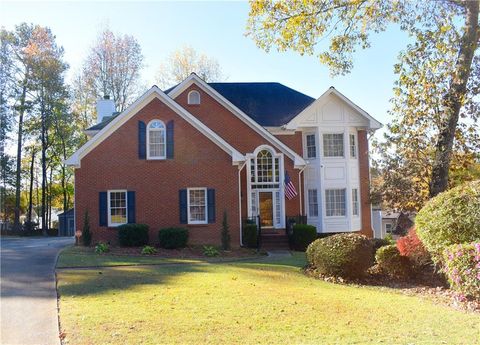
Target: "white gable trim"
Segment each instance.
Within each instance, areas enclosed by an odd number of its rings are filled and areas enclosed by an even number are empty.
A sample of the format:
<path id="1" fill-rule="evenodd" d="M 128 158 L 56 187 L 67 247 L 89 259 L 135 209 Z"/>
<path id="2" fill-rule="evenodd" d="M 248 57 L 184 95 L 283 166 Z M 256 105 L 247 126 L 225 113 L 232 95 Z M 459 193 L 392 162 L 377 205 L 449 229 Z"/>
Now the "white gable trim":
<path id="1" fill-rule="evenodd" d="M 318 103 L 323 102 L 331 94 L 335 95 L 365 118 L 369 121 L 369 129 L 373 129 L 375 130 L 381 128 L 382 124 L 361 108 L 354 103 L 344 95 L 333 87 L 330 87 L 327 91 L 322 94 L 318 99 L 313 102 L 298 114 L 284 126 L 286 129 L 293 130 L 297 129 L 297 121 L 303 114 L 308 112 L 310 108 L 314 106 Z"/>
<path id="2" fill-rule="evenodd" d="M 172 109 L 181 117 L 198 130 L 232 157 L 232 164 L 237 165 L 246 160 L 244 156 L 194 116 L 160 90 L 157 86 L 153 86 L 124 111 L 109 123 L 65 161 L 65 164 L 79 168 L 81 159 L 108 137 L 141 109 L 154 99 L 157 98 Z"/>
<path id="3" fill-rule="evenodd" d="M 183 81 L 171 90 L 167 95 L 174 99 L 190 86 L 194 83 L 205 91 L 224 107 L 231 112 L 255 131 L 284 153 L 294 161 L 294 168 L 300 168 L 306 165 L 304 159 L 290 148 L 274 136 L 266 129 L 252 119 L 242 111 L 205 82 L 194 73 L 193 73 Z"/>

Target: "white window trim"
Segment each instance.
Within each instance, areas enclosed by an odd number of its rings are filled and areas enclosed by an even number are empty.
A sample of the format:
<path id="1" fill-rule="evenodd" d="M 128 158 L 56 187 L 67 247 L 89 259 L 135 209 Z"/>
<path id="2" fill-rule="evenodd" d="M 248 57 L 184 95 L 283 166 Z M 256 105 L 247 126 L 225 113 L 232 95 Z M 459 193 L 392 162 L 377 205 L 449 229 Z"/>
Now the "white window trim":
<path id="1" fill-rule="evenodd" d="M 128 195 L 127 190 L 108 190 L 107 193 L 107 199 L 108 219 L 108 226 L 111 227 L 117 227 L 128 223 Z M 123 192 L 125 195 L 125 200 L 126 218 L 126 222 L 124 223 L 112 223 L 111 220 L 111 193 L 115 193 L 113 192 Z"/>
<path id="2" fill-rule="evenodd" d="M 321 135 L 321 156 L 323 159 L 330 160 L 345 158 L 346 156 L 346 147 L 345 143 L 346 139 L 345 138 L 346 136 L 344 131 L 334 131 L 330 132 L 322 132 Z M 343 135 L 343 155 L 341 156 L 325 156 L 324 140 L 324 136 L 330 134 L 339 134 Z M 349 145 L 348 148 L 349 150 Z"/>
<path id="3" fill-rule="evenodd" d="M 208 203 L 207 188 L 203 187 L 193 187 L 191 188 L 187 188 L 187 223 L 190 224 L 194 225 L 199 224 L 208 224 Z M 193 190 L 202 190 L 204 191 L 205 199 L 205 220 L 203 221 L 191 221 L 190 218 L 190 191 L 192 191 Z"/>
<path id="4" fill-rule="evenodd" d="M 317 159 L 318 155 L 319 155 L 318 151 L 319 147 L 317 137 L 318 139 L 318 135 L 314 132 L 305 132 L 304 139 L 304 146 L 305 150 L 304 151 L 304 155 L 305 159 L 312 160 Z M 309 157 L 308 154 L 308 144 L 307 137 L 309 136 L 312 135 L 314 136 L 315 146 L 315 151 L 316 155 L 313 157 Z"/>
<path id="5" fill-rule="evenodd" d="M 165 160 L 166 158 L 167 145 L 166 134 L 166 127 L 165 123 L 161 120 L 157 119 L 152 119 L 147 125 L 146 145 L 147 151 L 147 160 Z M 157 121 L 161 122 L 164 128 L 162 129 L 154 129 L 152 130 L 159 131 L 163 131 L 164 133 L 164 152 L 163 156 L 151 156 L 150 153 L 150 124 Z"/>
<path id="6" fill-rule="evenodd" d="M 188 105 L 200 105 L 201 101 L 201 97 L 200 92 L 199 92 L 196 90 L 192 90 L 188 93 L 187 97 L 187 101 Z M 196 103 L 192 102 L 190 97 L 191 97 L 192 94 L 195 94 L 195 92 L 198 96 L 198 103 Z"/>

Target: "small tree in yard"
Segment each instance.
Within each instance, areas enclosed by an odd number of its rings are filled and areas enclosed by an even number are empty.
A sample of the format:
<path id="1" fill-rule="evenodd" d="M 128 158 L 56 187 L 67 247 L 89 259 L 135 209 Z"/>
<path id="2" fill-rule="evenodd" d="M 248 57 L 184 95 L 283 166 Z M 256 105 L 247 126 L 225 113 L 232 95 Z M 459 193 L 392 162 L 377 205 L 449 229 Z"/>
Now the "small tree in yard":
<path id="1" fill-rule="evenodd" d="M 84 246 L 90 246 L 92 238 L 91 232 L 90 231 L 89 218 L 88 211 L 86 211 L 85 214 L 84 218 L 84 222 L 82 232 L 82 241 Z"/>
<path id="2" fill-rule="evenodd" d="M 228 250 L 230 249 L 230 245 L 231 237 L 229 231 L 229 227 L 227 217 L 227 213 L 225 210 L 223 214 L 222 229 L 221 239 L 222 241 L 222 246 L 223 250 Z"/>

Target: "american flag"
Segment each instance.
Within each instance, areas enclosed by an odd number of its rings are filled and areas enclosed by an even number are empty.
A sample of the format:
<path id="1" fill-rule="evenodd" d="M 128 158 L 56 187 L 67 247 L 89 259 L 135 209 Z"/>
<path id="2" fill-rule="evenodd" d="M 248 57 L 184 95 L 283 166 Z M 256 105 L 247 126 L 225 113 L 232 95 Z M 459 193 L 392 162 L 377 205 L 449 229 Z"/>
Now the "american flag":
<path id="1" fill-rule="evenodd" d="M 284 187 L 285 191 L 284 191 L 286 198 L 288 198 L 290 200 L 297 196 L 297 192 L 294 185 L 289 176 L 286 170 L 285 172 Z"/>

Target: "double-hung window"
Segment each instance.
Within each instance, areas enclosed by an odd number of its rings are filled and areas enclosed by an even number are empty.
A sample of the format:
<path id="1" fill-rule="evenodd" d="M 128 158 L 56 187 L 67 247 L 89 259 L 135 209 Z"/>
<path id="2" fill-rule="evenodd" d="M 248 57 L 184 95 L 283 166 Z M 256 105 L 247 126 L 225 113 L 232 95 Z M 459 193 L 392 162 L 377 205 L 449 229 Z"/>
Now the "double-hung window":
<path id="1" fill-rule="evenodd" d="M 323 151 L 325 157 L 344 157 L 344 138 L 343 133 L 324 133 L 323 136 Z"/>
<path id="2" fill-rule="evenodd" d="M 127 222 L 127 190 L 113 190 L 108 192 L 108 226 L 116 226 L 128 223 Z"/>
<path id="3" fill-rule="evenodd" d="M 159 120 L 153 120 L 148 124 L 147 131 L 147 145 L 148 143 L 147 152 L 147 159 L 166 159 L 166 128 L 163 122 Z"/>
<path id="4" fill-rule="evenodd" d="M 207 192 L 206 188 L 189 188 L 187 195 L 188 219 L 188 224 L 208 224 L 207 213 Z"/>
<path id="5" fill-rule="evenodd" d="M 309 217 L 318 217 L 318 198 L 317 189 L 309 189 L 308 192 L 308 203 Z"/>
<path id="6" fill-rule="evenodd" d="M 317 154 L 316 151 L 316 141 L 315 134 L 309 134 L 305 136 L 306 144 L 306 152 L 307 158 L 311 159 L 315 159 Z"/>
<path id="7" fill-rule="evenodd" d="M 350 157 L 353 158 L 357 158 L 356 140 L 355 135 L 356 134 L 351 134 L 349 135 L 349 139 Z"/>
<path id="8" fill-rule="evenodd" d="M 325 189 L 326 211 L 326 216 L 329 217 L 342 216 L 346 216 L 346 189 Z"/>
<path id="9" fill-rule="evenodd" d="M 359 205 L 358 194 L 358 190 L 359 189 L 355 188 L 353 189 L 352 190 L 352 215 L 357 216 L 359 215 Z"/>

